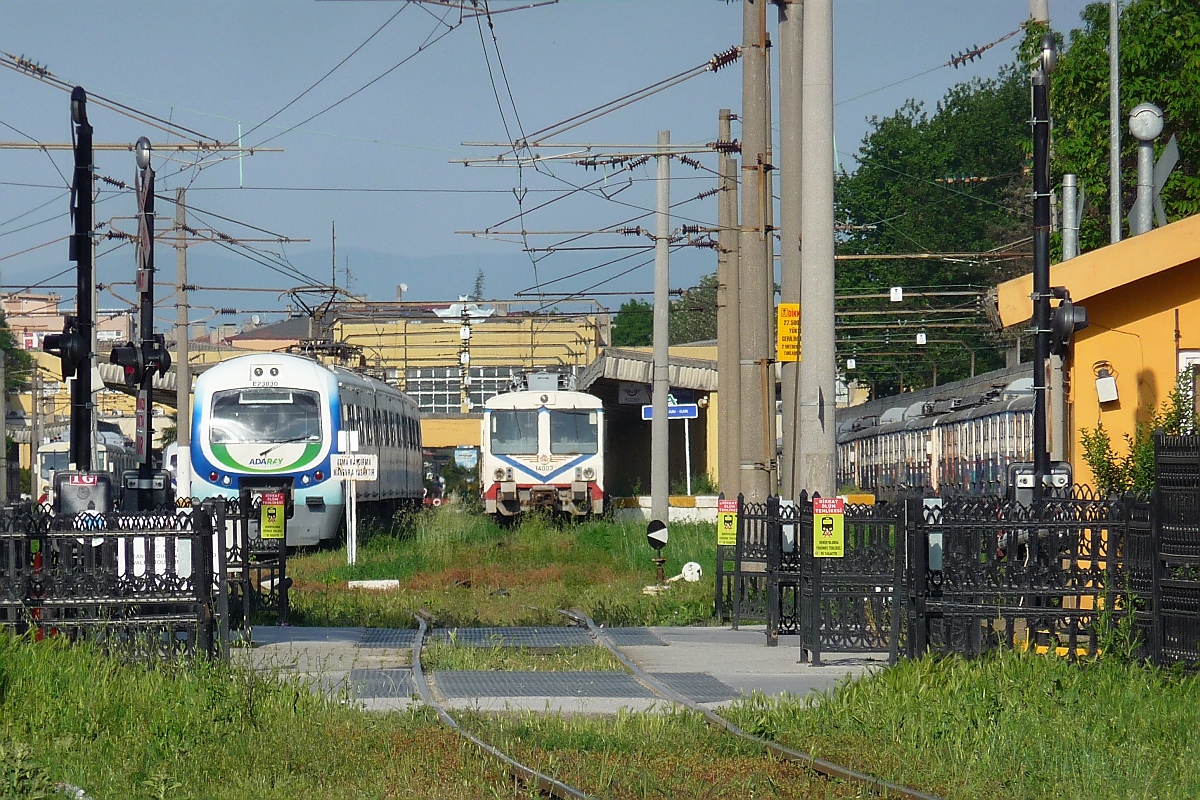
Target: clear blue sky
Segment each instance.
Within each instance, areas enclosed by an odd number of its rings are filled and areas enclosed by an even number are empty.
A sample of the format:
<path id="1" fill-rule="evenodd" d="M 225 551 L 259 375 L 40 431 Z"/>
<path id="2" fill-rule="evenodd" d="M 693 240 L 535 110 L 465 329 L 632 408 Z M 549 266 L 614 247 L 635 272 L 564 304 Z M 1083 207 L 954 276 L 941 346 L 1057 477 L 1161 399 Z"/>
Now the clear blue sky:
<path id="1" fill-rule="evenodd" d="M 188 168 L 191 157 L 156 156 L 160 194 L 188 185 L 190 206 L 293 238 L 313 240 L 282 247 L 291 264 L 320 282 L 330 278 L 330 222 L 337 222 L 339 285 L 349 260 L 352 290 L 375 299 L 392 299 L 397 283 L 409 284 L 408 299 L 445 299 L 470 291 L 477 269 L 485 269 L 488 296 L 498 298 L 623 255 L 625 251 L 565 252 L 546 257 L 535 267 L 516 245 L 455 235 L 455 230 L 487 228 L 517 213 L 515 170 L 464 167 L 449 160 L 487 153 L 461 142 L 507 139 L 483 53 L 487 51 L 510 130 L 517 134 L 509 90 L 524 130 L 533 131 L 703 62 L 741 40 L 741 4 L 709 0 L 562 0 L 556 5 L 493 16 L 506 84 L 488 27 L 469 19 L 453 30 L 437 20 L 446 10 L 389 0 L 329 0 L 322 2 L 18 2 L 1 0 L 0 50 L 35 60 L 61 79 L 226 142 L 257 126 L 303 92 L 394 17 L 372 40 L 317 87 L 243 141 L 285 148 L 283 153 L 259 153 L 239 163 L 210 159 L 205 169 Z M 840 161 L 849 168 L 870 116 L 888 116 L 910 96 L 933 105 L 953 83 L 993 74 L 1013 57 L 1014 37 L 964 69 L 936 68 L 962 49 L 991 42 L 1016 29 L 1028 15 L 1028 0 L 839 0 L 835 7 L 835 128 Z M 65 179 L 70 180 L 71 153 L 0 150 L 0 278 L 5 286 L 73 282 L 73 272 L 50 278 L 70 265 L 65 241 L 13 255 L 71 233 Z M 674 142 L 706 142 L 715 138 L 718 107 L 740 108 L 740 66 L 706 74 L 560 136 L 559 141 L 652 143 L 659 129 L 671 129 Z M 0 70 L 0 140 L 62 142 L 70 140 L 68 94 L 10 70 Z M 654 204 L 653 164 L 631 174 L 636 180 L 618 193 L 624 177 L 610 181 L 611 199 L 579 192 L 525 218 L 528 229 L 595 229 L 644 213 Z M 289 288 L 301 282 L 206 243 L 189 249 L 190 281 L 207 286 Z M 93 104 L 90 115 L 97 142 L 169 141 L 167 134 Z M 525 172 L 526 209 L 600 175 L 566 164 L 553 167 L 555 177 Z M 211 319 L 217 323 L 284 306 L 273 293 L 209 292 L 198 295 L 196 303 L 248 312 Z M 672 260 L 672 286 L 685 287 L 716 267 L 713 251 L 690 251 Z M 100 281 L 132 281 L 133 248 L 101 246 Z M 674 164 L 673 200 L 687 199 L 714 185 L 712 175 Z M 634 258 L 550 285 L 554 290 L 580 291 L 646 259 Z M 98 152 L 97 173 L 131 183 L 136 169 L 132 153 Z M 96 219 L 131 215 L 136 208 L 132 193 L 104 190 Z M 1063 33 L 1077 26 L 1084 0 L 1051 0 L 1052 26 Z M 444 37 L 349 100 L 298 128 L 292 127 L 378 77 L 441 32 Z M 650 266 L 608 281 L 598 290 L 637 291 L 652 288 Z M 235 236 L 264 235 L 230 221 L 200 216 L 190 221 Z M 679 214 L 704 223 L 715 221 L 715 200 L 681 205 Z M 174 249 L 160 245 L 156 256 L 164 284 L 175 280 Z M 262 191 L 263 187 L 376 189 L 372 192 Z M 578 242 L 601 245 L 630 243 L 607 235 Z M 106 294 L 101 307 L 117 307 L 121 301 Z M 172 217 L 173 207 L 160 203 L 159 215 Z M 133 297 L 131 286 L 116 287 L 121 297 Z M 514 3 L 492 0 L 494 10 Z"/>

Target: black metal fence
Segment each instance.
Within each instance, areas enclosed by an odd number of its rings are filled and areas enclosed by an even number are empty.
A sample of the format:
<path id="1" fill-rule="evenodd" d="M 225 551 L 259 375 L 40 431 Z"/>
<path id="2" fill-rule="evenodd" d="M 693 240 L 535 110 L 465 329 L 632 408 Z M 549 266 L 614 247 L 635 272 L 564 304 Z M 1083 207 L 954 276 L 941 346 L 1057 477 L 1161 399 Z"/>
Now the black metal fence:
<path id="1" fill-rule="evenodd" d="M 1137 582 L 1140 592 L 1151 597 L 1149 613 L 1143 607 L 1140 619 L 1152 657 L 1160 661 L 1200 662 L 1200 435 L 1166 436 L 1159 430 L 1155 435 L 1156 491 L 1148 544 L 1140 552 L 1145 555 L 1138 564 Z"/>
<path id="2" fill-rule="evenodd" d="M 1157 663 L 1200 663 L 1200 437 L 1158 437 L 1159 488 L 1149 501 L 1132 496 L 1098 497 L 1078 486 L 1066 497 L 1051 497 L 1030 505 L 993 497 L 912 497 L 871 506 L 845 505 L 842 551 L 838 557 L 818 557 L 812 500 L 804 495 L 794 504 L 773 497 L 758 505 L 739 498 L 738 539 L 718 575 L 717 610 L 735 625 L 747 619 L 765 620 L 769 645 L 783 635 L 797 635 L 802 652 L 816 665 L 827 652 L 887 652 L 891 659 L 932 651 L 976 655 L 1002 646 L 1055 652 L 1070 658 L 1096 654 L 1103 648 L 1103 628 L 1131 615 L 1145 655 Z"/>
<path id="3" fill-rule="evenodd" d="M 159 656 L 181 652 L 215 653 L 214 624 L 225 586 L 214 579 L 224 554 L 213 550 L 212 504 L 193 509 L 166 508 L 159 512 L 133 514 L 89 512 L 57 517 L 39 505 L 0 511 L 0 622 L 21 631 L 32 629 L 38 634 L 90 639 L 144 656 Z"/>
<path id="4" fill-rule="evenodd" d="M 143 513 L 91 512 L 56 516 L 48 506 L 20 504 L 0 510 L 0 626 L 41 637 L 51 635 L 93 640 L 126 656 L 157 658 L 196 654 L 226 657 L 233 630 L 247 628 L 253 619 L 268 616 L 286 622 L 289 579 L 286 574 L 286 548 L 257 538 L 257 503 L 233 500 L 184 501 L 177 506 Z"/>

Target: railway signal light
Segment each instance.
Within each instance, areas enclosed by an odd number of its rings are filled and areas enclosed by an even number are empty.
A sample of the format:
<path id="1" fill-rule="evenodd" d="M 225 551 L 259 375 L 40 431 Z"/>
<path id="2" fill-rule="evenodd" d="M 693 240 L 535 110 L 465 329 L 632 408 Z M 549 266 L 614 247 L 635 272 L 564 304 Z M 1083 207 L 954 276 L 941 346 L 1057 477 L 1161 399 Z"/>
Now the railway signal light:
<path id="1" fill-rule="evenodd" d="M 1050 352 L 1055 355 L 1063 356 L 1067 354 L 1072 337 L 1075 333 L 1088 327 L 1088 317 L 1086 308 L 1073 304 L 1070 298 L 1069 291 L 1062 287 L 1055 287 L 1052 291 L 1060 300 L 1059 305 L 1051 311 L 1050 322 Z"/>
<path id="2" fill-rule="evenodd" d="M 62 375 L 64 379 L 71 378 L 77 375 L 80 366 L 88 357 L 89 343 L 79 329 L 78 317 L 66 317 L 63 333 L 46 335 L 43 340 L 43 350 L 59 357 L 61 361 Z"/>
<path id="3" fill-rule="evenodd" d="M 113 347 L 110 356 L 110 362 L 123 367 L 125 384 L 131 387 L 140 386 L 144 377 L 151 376 L 155 373 L 165 375 L 171 364 L 170 354 L 165 344 L 164 334 L 154 334 L 153 338 L 140 344 L 128 342 L 123 345 Z"/>
<path id="4" fill-rule="evenodd" d="M 110 363 L 116 364 L 122 367 L 124 372 L 124 381 L 126 385 L 131 387 L 140 386 L 144 369 L 141 357 L 141 349 L 136 345 L 130 342 L 123 345 L 113 347 L 110 353 Z"/>

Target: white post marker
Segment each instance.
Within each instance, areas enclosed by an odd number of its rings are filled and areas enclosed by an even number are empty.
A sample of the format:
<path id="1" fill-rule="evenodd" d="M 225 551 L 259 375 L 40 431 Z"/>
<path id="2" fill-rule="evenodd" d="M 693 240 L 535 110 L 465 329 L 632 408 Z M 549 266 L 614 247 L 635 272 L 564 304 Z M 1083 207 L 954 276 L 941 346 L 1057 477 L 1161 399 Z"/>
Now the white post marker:
<path id="1" fill-rule="evenodd" d="M 357 431 L 338 431 L 338 449 L 343 452 L 331 458 L 331 479 L 343 481 L 345 487 L 347 526 L 347 555 L 348 565 L 354 565 L 357 561 L 357 482 L 361 480 L 376 481 L 378 473 L 378 457 L 373 454 L 358 455 L 359 443 L 359 435 Z"/>
<path id="2" fill-rule="evenodd" d="M 692 495 L 691 463 L 690 448 L 690 418 L 684 417 L 684 430 L 686 485 L 686 492 L 688 496 Z"/>

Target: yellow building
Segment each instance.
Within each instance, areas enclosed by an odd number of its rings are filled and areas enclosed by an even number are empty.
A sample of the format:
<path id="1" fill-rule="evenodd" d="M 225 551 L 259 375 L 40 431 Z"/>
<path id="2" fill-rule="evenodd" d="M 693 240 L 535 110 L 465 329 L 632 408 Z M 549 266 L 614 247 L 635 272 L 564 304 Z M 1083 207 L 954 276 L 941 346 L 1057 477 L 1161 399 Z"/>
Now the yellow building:
<path id="1" fill-rule="evenodd" d="M 609 313 L 543 314 L 510 311 L 503 303 L 484 307 L 468 302 L 453 303 L 368 303 L 340 308 L 332 325 L 332 341 L 361 350 L 367 367 L 410 395 L 420 406 L 424 447 L 432 449 L 479 445 L 483 403 L 504 389 L 516 372 L 540 369 L 578 372 L 591 363 L 610 337 Z M 464 353 L 471 378 L 464 388 L 461 377 Z"/>
<path id="2" fill-rule="evenodd" d="M 1093 483 L 1092 473 L 1082 458 L 1081 429 L 1103 424 L 1113 443 L 1119 443 L 1167 399 L 1180 371 L 1200 361 L 1200 214 L 1052 266 L 1050 285 L 1067 287 L 1073 301 L 1087 308 L 1090 326 L 1076 335 L 1072 352 L 1064 366 L 1066 410 L 1065 458 L 1072 463 L 1076 482 Z M 1032 315 L 1032 275 L 1027 275 L 1000 285 L 996 293 L 1000 320 L 1004 327 L 1026 327 Z"/>

